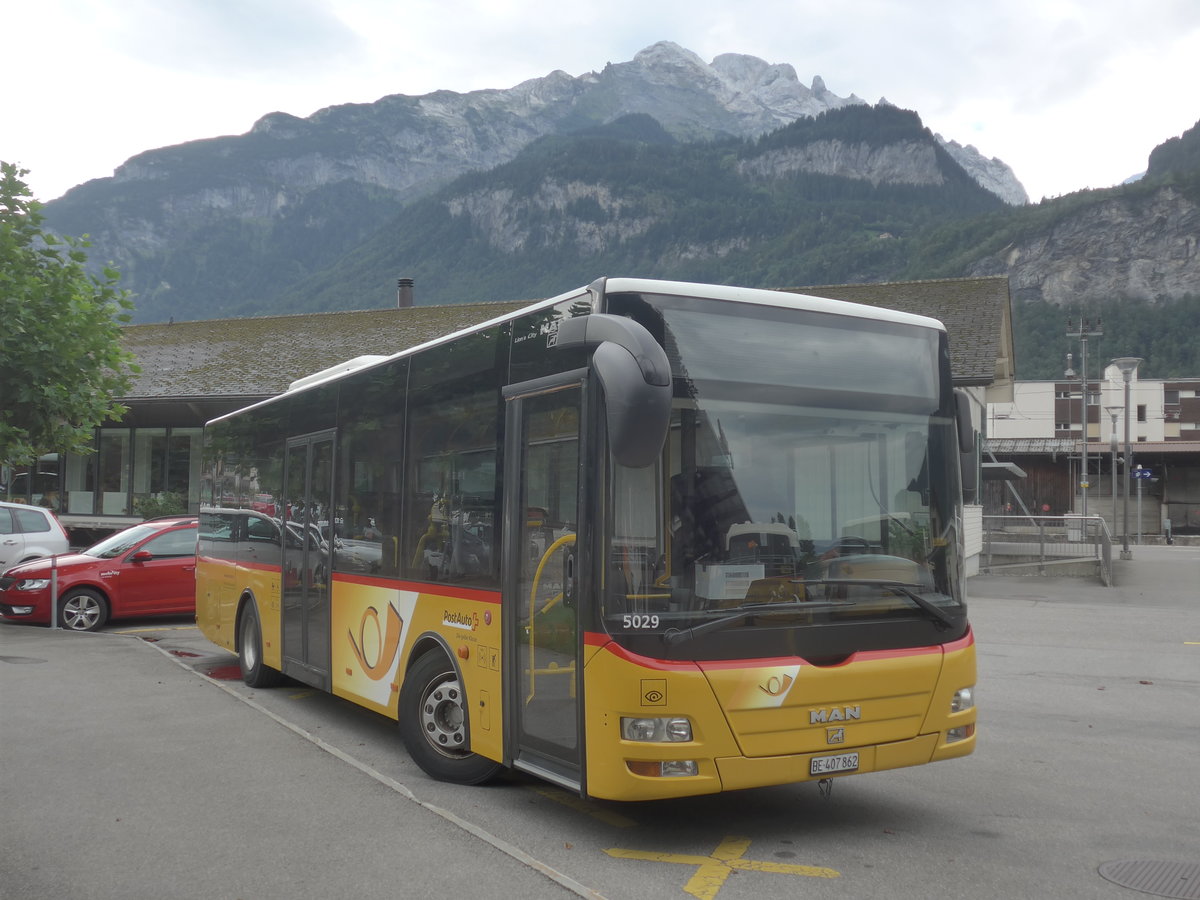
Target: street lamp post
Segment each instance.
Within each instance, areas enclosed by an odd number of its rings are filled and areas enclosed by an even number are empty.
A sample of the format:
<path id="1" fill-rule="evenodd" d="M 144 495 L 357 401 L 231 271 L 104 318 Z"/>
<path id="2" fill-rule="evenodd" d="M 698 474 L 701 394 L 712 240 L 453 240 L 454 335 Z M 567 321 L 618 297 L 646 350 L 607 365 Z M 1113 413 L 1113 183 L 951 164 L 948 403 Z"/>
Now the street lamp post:
<path id="1" fill-rule="evenodd" d="M 1111 418 L 1110 443 L 1111 466 L 1110 470 L 1111 492 L 1111 503 L 1113 532 L 1116 533 L 1117 511 L 1117 470 L 1118 466 L 1117 457 L 1118 452 L 1117 419 L 1123 408 L 1119 406 L 1111 405 L 1104 408 Z"/>
<path id="2" fill-rule="evenodd" d="M 1129 546 L 1128 508 L 1129 494 L 1129 476 L 1132 469 L 1132 462 L 1130 446 L 1130 401 L 1131 379 L 1143 358 L 1121 357 L 1112 360 L 1112 364 L 1117 366 L 1123 376 L 1124 390 L 1124 456 L 1123 505 L 1122 550 L 1120 556 L 1121 560 L 1130 560 L 1132 556 Z"/>
<path id="3" fill-rule="evenodd" d="M 1087 357 L 1088 351 L 1088 338 L 1103 335 L 1101 323 L 1098 319 L 1094 327 L 1085 319 L 1081 319 L 1076 328 L 1069 319 L 1067 325 L 1067 336 L 1079 339 L 1081 346 L 1081 370 L 1080 374 L 1082 390 L 1082 457 L 1081 478 L 1082 498 L 1081 513 L 1083 517 L 1087 517 L 1088 483 L 1088 409 L 1089 391 Z"/>

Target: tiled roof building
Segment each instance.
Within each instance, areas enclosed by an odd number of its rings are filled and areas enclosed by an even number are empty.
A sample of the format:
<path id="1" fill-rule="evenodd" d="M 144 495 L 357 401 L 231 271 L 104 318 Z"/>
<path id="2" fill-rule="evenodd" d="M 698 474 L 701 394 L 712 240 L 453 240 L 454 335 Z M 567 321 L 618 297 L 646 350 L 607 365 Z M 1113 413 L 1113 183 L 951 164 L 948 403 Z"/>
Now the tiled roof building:
<path id="1" fill-rule="evenodd" d="M 61 486 L 67 507 L 60 510 L 64 523 L 77 528 L 113 528 L 166 509 L 152 501 L 178 496 L 187 509 L 197 507 L 201 427 L 208 420 L 286 391 L 293 381 L 361 356 L 387 356 L 506 315 L 541 299 L 525 301 L 434 306 L 400 306 L 383 309 L 134 325 L 124 328 L 124 342 L 140 368 L 124 401 L 129 410 L 122 421 L 97 429 L 95 454 L 39 463 L 39 472 Z M 787 290 L 914 313 L 939 319 L 946 325 L 950 340 L 954 382 L 972 394 L 982 427 L 984 400 L 1010 400 L 1013 364 L 1010 301 L 1007 278 L 973 278 L 866 285 L 824 285 Z M 25 502 L 39 502 L 39 497 L 29 492 Z"/>

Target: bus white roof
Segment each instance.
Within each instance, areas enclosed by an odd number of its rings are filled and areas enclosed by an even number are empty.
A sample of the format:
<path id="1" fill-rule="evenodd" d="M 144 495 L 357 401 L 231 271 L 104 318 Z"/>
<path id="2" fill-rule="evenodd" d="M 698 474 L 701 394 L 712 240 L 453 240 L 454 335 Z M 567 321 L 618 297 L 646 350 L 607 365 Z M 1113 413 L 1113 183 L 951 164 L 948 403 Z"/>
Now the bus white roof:
<path id="1" fill-rule="evenodd" d="M 936 319 L 915 314 L 788 291 L 632 278 L 609 278 L 606 283 L 606 293 L 638 292 L 670 294 L 820 312 L 875 320 L 901 323 L 945 331 L 944 325 Z"/>
<path id="2" fill-rule="evenodd" d="M 688 282 L 624 277 L 605 278 L 605 293 L 636 293 L 663 294 L 812 311 L 879 321 L 893 322 L 945 331 L 944 324 L 933 318 L 879 307 L 814 296 L 796 292 Z M 587 296 L 589 286 L 582 286 L 477 324 L 400 350 L 389 356 L 357 357 L 293 381 L 286 393 L 301 391 L 339 378 L 345 374 L 415 353 L 423 349 L 439 345 L 567 300 Z M 275 402 L 279 395 L 216 418 L 214 422 Z"/>

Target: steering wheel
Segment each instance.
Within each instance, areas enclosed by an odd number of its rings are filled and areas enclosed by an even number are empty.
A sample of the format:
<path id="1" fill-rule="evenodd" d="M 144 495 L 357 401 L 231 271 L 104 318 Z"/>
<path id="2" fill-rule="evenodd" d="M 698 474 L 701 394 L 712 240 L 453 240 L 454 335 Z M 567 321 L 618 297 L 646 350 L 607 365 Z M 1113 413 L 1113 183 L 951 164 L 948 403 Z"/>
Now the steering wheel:
<path id="1" fill-rule="evenodd" d="M 846 535 L 839 539 L 837 545 L 840 553 L 843 548 L 856 548 L 862 552 L 867 553 L 872 552 L 873 548 L 869 540 L 860 536 L 854 535 Z"/>

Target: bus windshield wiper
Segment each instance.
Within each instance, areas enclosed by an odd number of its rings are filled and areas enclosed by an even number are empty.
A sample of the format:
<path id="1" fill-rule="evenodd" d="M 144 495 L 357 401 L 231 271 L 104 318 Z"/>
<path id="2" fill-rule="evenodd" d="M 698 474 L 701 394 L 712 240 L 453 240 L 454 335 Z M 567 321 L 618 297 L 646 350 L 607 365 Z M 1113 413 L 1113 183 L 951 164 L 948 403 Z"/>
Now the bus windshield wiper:
<path id="1" fill-rule="evenodd" d="M 935 619 L 935 623 L 940 630 L 953 629 L 957 623 L 941 608 L 917 592 L 921 586 L 884 579 L 845 579 L 835 578 L 807 581 L 806 585 L 831 586 L 854 586 L 877 587 L 899 594 L 910 600 Z"/>
<path id="2" fill-rule="evenodd" d="M 707 633 L 718 631 L 741 622 L 756 615 L 767 612 L 794 611 L 801 612 L 805 611 L 804 606 L 793 600 L 771 603 L 746 605 L 736 609 L 729 614 L 686 629 L 667 629 L 663 634 L 664 642 L 672 646 L 688 641 Z"/>

